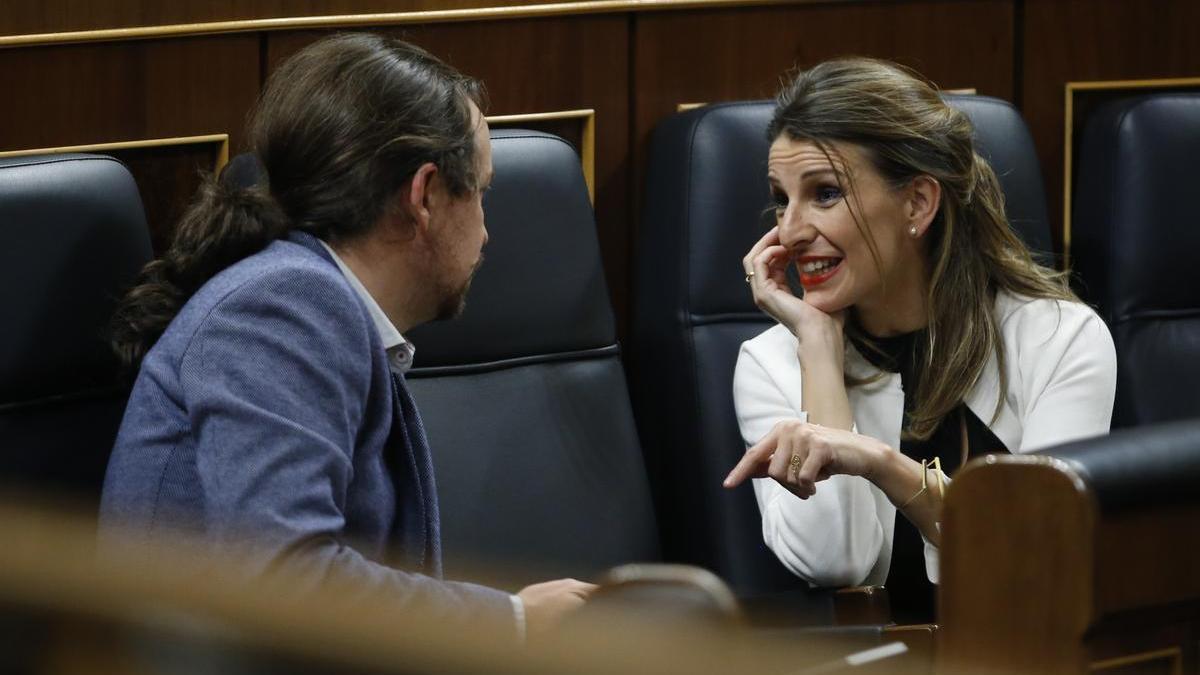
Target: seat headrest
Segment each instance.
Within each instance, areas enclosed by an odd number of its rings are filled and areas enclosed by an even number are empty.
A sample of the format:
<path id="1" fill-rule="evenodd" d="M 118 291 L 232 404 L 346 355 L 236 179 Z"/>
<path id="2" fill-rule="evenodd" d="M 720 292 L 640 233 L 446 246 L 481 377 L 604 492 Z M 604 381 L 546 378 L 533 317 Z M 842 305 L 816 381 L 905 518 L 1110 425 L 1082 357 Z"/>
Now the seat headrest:
<path id="1" fill-rule="evenodd" d="M 150 239 L 136 183 L 124 165 L 111 157 L 67 154 L 0 159 L 0 269 L 5 281 L 0 286 L 0 307 L 4 307 L 4 329 L 0 331 L 0 405 L 25 402 L 111 385 L 117 364 L 108 345 L 107 326 L 116 303 L 152 256 Z"/>
<path id="2" fill-rule="evenodd" d="M 1196 502 L 1200 494 L 1194 487 L 1200 483 L 1200 418 L 1163 424 L 1143 426 L 1115 431 L 1108 435 L 1077 441 L 1036 452 L 1065 461 L 1082 477 L 1096 496 L 1103 511 L 1110 512 L 1156 505 Z"/>
<path id="3" fill-rule="evenodd" d="M 689 308 L 696 315 L 757 312 L 746 288 L 728 281 L 743 278 L 741 258 L 771 223 L 770 197 L 765 176 L 769 142 L 765 133 L 774 109 L 773 101 L 749 101 L 710 105 L 675 115 L 662 122 L 655 133 L 653 157 L 680 157 L 676 166 L 650 172 L 648 201 L 661 199 L 660 194 L 680 195 L 679 204 L 659 205 L 646 215 L 654 219 L 680 222 L 642 222 L 641 228 L 669 227 L 679 232 L 681 245 L 687 246 Z M 1018 112 L 1006 101 L 977 95 L 944 95 L 945 101 L 963 111 L 974 124 L 978 151 L 992 163 L 1005 193 L 1009 220 L 1020 237 L 1033 251 L 1050 252 L 1052 246 L 1040 169 L 1030 134 Z M 1039 259 L 1050 262 L 1048 254 Z"/>
<path id="4" fill-rule="evenodd" d="M 1053 247 L 1040 165 L 1031 135 L 1021 115 L 1011 103 L 993 97 L 963 94 L 944 94 L 943 99 L 952 106 L 964 112 L 974 126 L 976 151 L 987 160 L 999 178 L 1004 194 L 1007 217 L 1014 230 L 1042 264 L 1053 265 Z"/>
<path id="5" fill-rule="evenodd" d="M 1195 207 L 1191 202 L 1200 174 L 1196 159 L 1200 154 L 1200 93 L 1158 94 L 1114 101 L 1099 107 L 1087 120 L 1079 153 L 1079 172 L 1074 213 L 1072 250 L 1087 298 L 1099 305 L 1110 322 L 1138 316 L 1196 309 L 1200 304 L 1200 284 L 1181 281 L 1196 278 L 1194 252 L 1200 245 L 1200 227 L 1196 227 Z"/>
<path id="6" fill-rule="evenodd" d="M 491 364 L 512 359 L 549 356 L 612 346 L 615 342 L 615 327 L 602 268 L 593 214 L 578 154 L 568 142 L 549 133 L 507 129 L 491 131 L 495 178 L 484 198 L 485 220 L 489 235 L 484 262 L 473 280 L 463 316 L 451 322 L 437 322 L 417 327 L 407 335 L 417 347 L 415 376 L 428 368 Z M 221 180 L 243 188 L 263 180 L 262 168 L 255 157 L 245 153 L 234 158 L 223 171 Z"/>
<path id="7" fill-rule="evenodd" d="M 495 177 L 483 203 L 489 237 L 484 262 L 471 285 L 464 314 L 456 321 L 432 323 L 414 329 L 410 336 L 417 347 L 416 368 L 478 364 L 567 353 L 610 346 L 615 343 L 615 327 L 604 276 L 593 214 L 578 154 L 567 141 L 546 133 L 517 130 L 498 130 L 491 132 Z"/>

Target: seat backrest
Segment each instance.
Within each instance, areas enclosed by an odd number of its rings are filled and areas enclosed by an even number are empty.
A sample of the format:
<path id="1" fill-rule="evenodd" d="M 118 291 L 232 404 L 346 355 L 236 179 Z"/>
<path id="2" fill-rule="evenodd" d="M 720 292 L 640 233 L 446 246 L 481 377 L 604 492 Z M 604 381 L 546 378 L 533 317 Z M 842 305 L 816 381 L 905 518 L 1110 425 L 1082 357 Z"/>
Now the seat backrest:
<path id="1" fill-rule="evenodd" d="M 1095 305 L 1111 329 L 1117 350 L 1118 372 L 1114 426 L 1128 426 L 1200 416 L 1200 270 L 1194 258 L 1200 239 L 1195 205 L 1190 202 L 1200 178 L 1200 93 L 1163 94 L 1113 101 L 1097 109 L 1087 120 L 1079 149 L 1079 170 L 1073 203 L 1071 259 L 1084 299 Z"/>
<path id="2" fill-rule="evenodd" d="M 118 382 L 116 362 L 105 333 L 116 302 L 152 256 L 149 236 L 137 187 L 125 166 L 110 157 L 74 154 L 0 159 L 0 276 L 0 307 L 4 307 L 4 327 L 0 332 L 0 481 L 39 492 L 77 496 L 94 505 L 98 498 L 106 464 L 124 409 L 127 392 Z"/>
<path id="3" fill-rule="evenodd" d="M 425 424 L 437 471 L 447 576 L 461 575 L 470 563 L 485 563 L 506 570 L 511 579 L 527 582 L 551 576 L 590 576 L 619 563 L 659 560 L 658 535 L 645 470 L 615 336 L 614 319 L 603 274 L 594 220 L 578 156 L 569 144 L 556 136 L 532 131 L 500 130 L 492 132 L 495 178 L 483 204 L 490 237 L 483 264 L 471 285 L 464 314 L 458 320 L 421 326 L 408 335 L 416 347 L 415 368 L 407 377 Z"/>
<path id="4" fill-rule="evenodd" d="M 732 406 L 732 375 L 740 343 L 770 327 L 772 321 L 756 309 L 744 280 L 741 258 L 772 222 L 766 177 L 767 129 L 774 105 L 770 101 L 755 101 L 713 105 L 671 116 L 655 129 L 649 154 L 645 203 L 637 247 L 631 370 L 639 429 L 648 458 L 667 559 L 705 566 L 719 573 L 741 595 L 798 587 L 801 582 L 784 569 L 762 543 L 760 518 L 750 485 L 726 493 L 719 483 L 744 450 Z M 946 100 L 963 110 L 976 125 L 979 152 L 993 163 L 1008 198 L 1008 210 L 1015 229 L 1032 248 L 1049 252 L 1050 239 L 1040 170 L 1029 133 L 1016 110 L 1008 103 L 989 97 L 949 95 Z"/>

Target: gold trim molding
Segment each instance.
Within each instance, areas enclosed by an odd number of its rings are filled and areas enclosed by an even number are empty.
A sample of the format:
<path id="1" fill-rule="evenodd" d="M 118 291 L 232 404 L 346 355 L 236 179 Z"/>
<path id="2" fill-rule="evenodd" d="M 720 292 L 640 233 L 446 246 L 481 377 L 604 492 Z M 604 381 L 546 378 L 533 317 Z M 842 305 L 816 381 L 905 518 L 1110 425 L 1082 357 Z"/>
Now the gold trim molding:
<path id="1" fill-rule="evenodd" d="M 595 197 L 595 109 L 577 109 L 562 111 L 501 115 L 492 115 L 485 117 L 490 125 L 518 125 L 522 123 L 571 119 L 580 120 L 582 127 L 580 154 L 582 168 L 589 195 L 589 199 L 594 205 Z"/>
<path id="2" fill-rule="evenodd" d="M 1138 90 L 1200 88 L 1200 77 L 1180 78 L 1125 80 L 1087 81 L 1067 82 L 1065 86 L 1065 98 L 1063 209 L 1063 261 L 1062 268 L 1070 270 L 1070 254 L 1071 246 L 1073 178 L 1073 160 L 1075 135 L 1073 127 L 1074 122 L 1075 99 L 1078 92 L 1111 91 L 1128 91 L 1132 94 Z"/>
<path id="3" fill-rule="evenodd" d="M 0 152 L 0 158 L 25 156 L 43 154 L 52 154 L 96 152 L 100 153 L 117 150 L 201 144 L 218 144 L 218 150 L 213 172 L 219 172 L 229 160 L 229 134 L 212 134 L 195 136 L 152 139 L 68 146 L 64 146 L 6 151 Z"/>
<path id="4" fill-rule="evenodd" d="M 1158 661 L 1168 661 L 1170 665 L 1170 671 L 1172 675 L 1182 675 L 1182 652 L 1179 646 L 1098 661 L 1089 665 L 1089 672 L 1099 672 L 1121 668 L 1132 665 L 1148 663 Z"/>
<path id="5" fill-rule="evenodd" d="M 254 19 L 146 26 L 4 36 L 0 38 L 0 48 L 137 40 L 171 37 L 196 36 L 265 31 L 359 28 L 401 25 L 550 17 L 575 15 L 756 6 L 811 4 L 828 0 L 583 0 L 576 2 L 565 1 L 542 4 L 401 12 Z M 834 0 L 841 2 L 854 2 L 860 0 Z"/>

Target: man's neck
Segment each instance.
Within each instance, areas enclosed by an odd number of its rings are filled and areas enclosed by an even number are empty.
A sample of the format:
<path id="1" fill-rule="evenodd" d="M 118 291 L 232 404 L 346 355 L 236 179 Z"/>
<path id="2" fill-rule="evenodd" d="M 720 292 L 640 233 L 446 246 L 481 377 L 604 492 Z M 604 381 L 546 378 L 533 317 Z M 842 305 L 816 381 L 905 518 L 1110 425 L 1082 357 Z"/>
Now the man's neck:
<path id="1" fill-rule="evenodd" d="M 351 242 L 330 246 L 354 274 L 400 333 L 404 333 L 426 320 L 419 294 L 421 287 L 417 279 L 411 278 L 414 267 L 408 259 L 404 249 L 376 241 L 369 235 Z"/>

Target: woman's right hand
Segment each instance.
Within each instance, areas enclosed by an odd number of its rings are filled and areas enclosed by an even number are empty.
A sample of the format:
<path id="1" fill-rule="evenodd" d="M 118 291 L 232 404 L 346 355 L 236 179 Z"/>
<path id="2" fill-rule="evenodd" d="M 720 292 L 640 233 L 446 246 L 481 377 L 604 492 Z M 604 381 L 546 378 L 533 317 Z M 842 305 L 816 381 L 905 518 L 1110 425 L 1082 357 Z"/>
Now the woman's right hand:
<path id="1" fill-rule="evenodd" d="M 774 227 L 755 244 L 742 261 L 757 306 L 791 331 L 803 345 L 807 344 L 821 352 L 825 346 L 840 352 L 842 346 L 844 311 L 830 315 L 810 305 L 794 295 L 788 283 L 786 273 L 792 257 L 789 251 L 780 241 L 778 227 Z"/>

